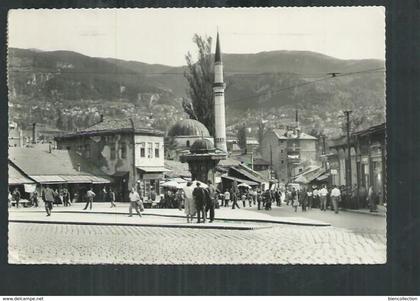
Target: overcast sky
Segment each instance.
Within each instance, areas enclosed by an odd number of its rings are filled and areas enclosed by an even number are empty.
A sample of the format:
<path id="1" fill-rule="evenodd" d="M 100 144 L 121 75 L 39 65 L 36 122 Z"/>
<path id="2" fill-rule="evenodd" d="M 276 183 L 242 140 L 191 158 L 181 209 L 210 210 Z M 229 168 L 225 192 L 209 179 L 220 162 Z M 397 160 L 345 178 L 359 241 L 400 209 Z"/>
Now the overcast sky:
<path id="1" fill-rule="evenodd" d="M 50 9 L 38 10 L 13 10 L 9 12 L 9 47 L 30 48 L 45 50 L 72 50 L 86 55 L 98 57 L 109 57 L 175 66 L 184 65 L 186 52 L 195 50 L 192 40 L 194 33 L 215 37 L 218 27 L 221 37 L 222 53 L 252 53 L 275 50 L 306 50 L 318 52 L 342 59 L 363 59 L 368 58 L 385 59 L 385 9 L 381 7 L 356 7 L 342 8 L 296 8 L 206 9 L 113 9 L 54 10 Z"/>

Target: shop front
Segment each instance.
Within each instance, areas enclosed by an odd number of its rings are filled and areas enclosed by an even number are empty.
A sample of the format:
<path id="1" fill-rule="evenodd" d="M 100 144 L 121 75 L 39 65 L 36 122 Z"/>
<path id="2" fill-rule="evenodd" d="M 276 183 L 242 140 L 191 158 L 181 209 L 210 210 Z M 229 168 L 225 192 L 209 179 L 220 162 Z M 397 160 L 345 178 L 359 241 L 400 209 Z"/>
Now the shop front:
<path id="1" fill-rule="evenodd" d="M 137 167 L 137 186 L 138 190 L 143 198 L 148 199 L 152 190 L 154 190 L 158 196 L 160 194 L 160 184 L 162 180 L 163 182 L 164 176 L 164 172 L 168 172 L 169 170 L 163 167 Z"/>

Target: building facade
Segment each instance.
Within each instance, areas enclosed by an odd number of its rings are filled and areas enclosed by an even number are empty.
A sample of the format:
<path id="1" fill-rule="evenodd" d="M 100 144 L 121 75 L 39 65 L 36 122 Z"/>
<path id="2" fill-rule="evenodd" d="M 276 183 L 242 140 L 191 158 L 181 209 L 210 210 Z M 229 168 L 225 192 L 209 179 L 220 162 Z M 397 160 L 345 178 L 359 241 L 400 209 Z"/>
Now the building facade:
<path id="1" fill-rule="evenodd" d="M 386 190 L 386 148 L 385 133 L 386 125 L 384 123 L 352 134 L 350 140 L 350 162 L 348 159 L 348 152 L 347 139 L 343 137 L 332 140 L 330 144 L 330 152 L 332 153 L 329 160 L 332 178 L 332 184 L 337 185 L 352 186 L 352 190 L 355 197 L 355 206 L 360 207 L 365 201 L 365 192 L 371 187 L 378 197 L 381 204 L 386 202 L 385 194 Z M 349 167 L 351 163 L 351 182 L 346 176 L 346 171 Z"/>
<path id="2" fill-rule="evenodd" d="M 301 132 L 300 130 L 295 128 L 296 129 L 273 129 L 268 131 L 264 136 L 261 148 L 261 154 L 263 159 L 268 162 L 273 170 L 275 175 L 278 180 L 284 183 L 290 182 L 309 167 L 318 164 L 317 151 L 317 138 Z"/>
<path id="3" fill-rule="evenodd" d="M 140 190 L 142 195 L 148 195 L 152 188 L 159 192 L 159 182 L 163 177 L 163 173 L 168 170 L 164 167 L 164 147 L 163 132 L 158 131 L 143 125 L 139 122 L 133 119 L 127 119 L 123 120 L 104 120 L 84 130 L 77 132 L 56 137 L 57 145 L 58 149 L 65 149 L 79 153 L 82 157 L 95 163 L 103 172 L 112 177 L 116 189 L 120 191 L 124 200 L 127 200 L 129 189 L 133 186 L 137 186 Z"/>

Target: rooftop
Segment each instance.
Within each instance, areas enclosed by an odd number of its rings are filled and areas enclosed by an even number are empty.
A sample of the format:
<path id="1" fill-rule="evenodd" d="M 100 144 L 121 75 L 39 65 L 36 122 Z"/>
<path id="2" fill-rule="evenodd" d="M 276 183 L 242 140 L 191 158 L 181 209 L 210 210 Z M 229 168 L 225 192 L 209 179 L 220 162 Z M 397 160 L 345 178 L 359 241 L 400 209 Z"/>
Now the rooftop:
<path id="1" fill-rule="evenodd" d="M 210 134 L 208 130 L 205 125 L 198 121 L 193 119 L 183 119 L 185 120 L 180 120 L 178 121 L 170 128 L 168 132 L 168 136 L 173 137 L 210 137 Z"/>
<path id="2" fill-rule="evenodd" d="M 55 138 L 57 139 L 74 137 L 85 136 L 89 136 L 101 134 L 116 133 L 132 133 L 148 135 L 155 136 L 163 136 L 163 132 L 156 130 L 137 118 L 129 118 L 125 119 L 106 119 L 91 126 L 82 130 L 72 133 L 62 135 Z"/>

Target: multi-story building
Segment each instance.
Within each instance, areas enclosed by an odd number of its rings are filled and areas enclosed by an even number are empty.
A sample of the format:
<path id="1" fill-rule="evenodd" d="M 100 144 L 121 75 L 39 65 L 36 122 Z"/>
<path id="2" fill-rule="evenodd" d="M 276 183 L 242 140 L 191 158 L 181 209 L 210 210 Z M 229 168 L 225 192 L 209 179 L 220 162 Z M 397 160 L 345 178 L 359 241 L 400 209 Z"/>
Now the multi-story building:
<path id="1" fill-rule="evenodd" d="M 104 172 L 113 178 L 115 189 L 119 190 L 124 199 L 127 199 L 129 188 L 136 184 L 141 189 L 142 195 L 147 195 L 152 188 L 159 192 L 159 182 L 163 177 L 163 172 L 168 171 L 164 166 L 164 133 L 156 130 L 142 124 L 142 123 L 130 118 L 122 120 L 104 120 L 86 129 L 77 132 L 56 137 L 57 145 L 58 149 L 65 149 L 74 151 L 78 153 L 84 158 L 93 162 Z"/>
<path id="2" fill-rule="evenodd" d="M 367 191 L 371 186 L 382 204 L 384 202 L 386 157 L 385 138 L 385 123 L 351 134 L 350 140 L 350 164 L 348 158 L 348 140 L 344 137 L 340 137 L 331 141 L 329 146 L 331 154 L 329 157 L 329 163 L 330 167 L 332 184 L 341 186 L 342 185 L 348 186 L 351 184 L 352 188 L 357 188 L 356 191 Z M 357 205 L 361 205 L 365 201 L 360 198 L 362 193 L 358 193 Z M 351 180 L 346 175 L 350 166 Z"/>
<path id="3" fill-rule="evenodd" d="M 318 161 L 317 154 L 317 138 L 301 132 L 299 128 L 294 128 L 292 129 L 273 129 L 267 132 L 264 136 L 261 149 L 262 158 L 268 162 L 273 170 L 278 180 L 285 183 L 291 181 L 308 167 L 311 166 L 316 165 Z"/>

